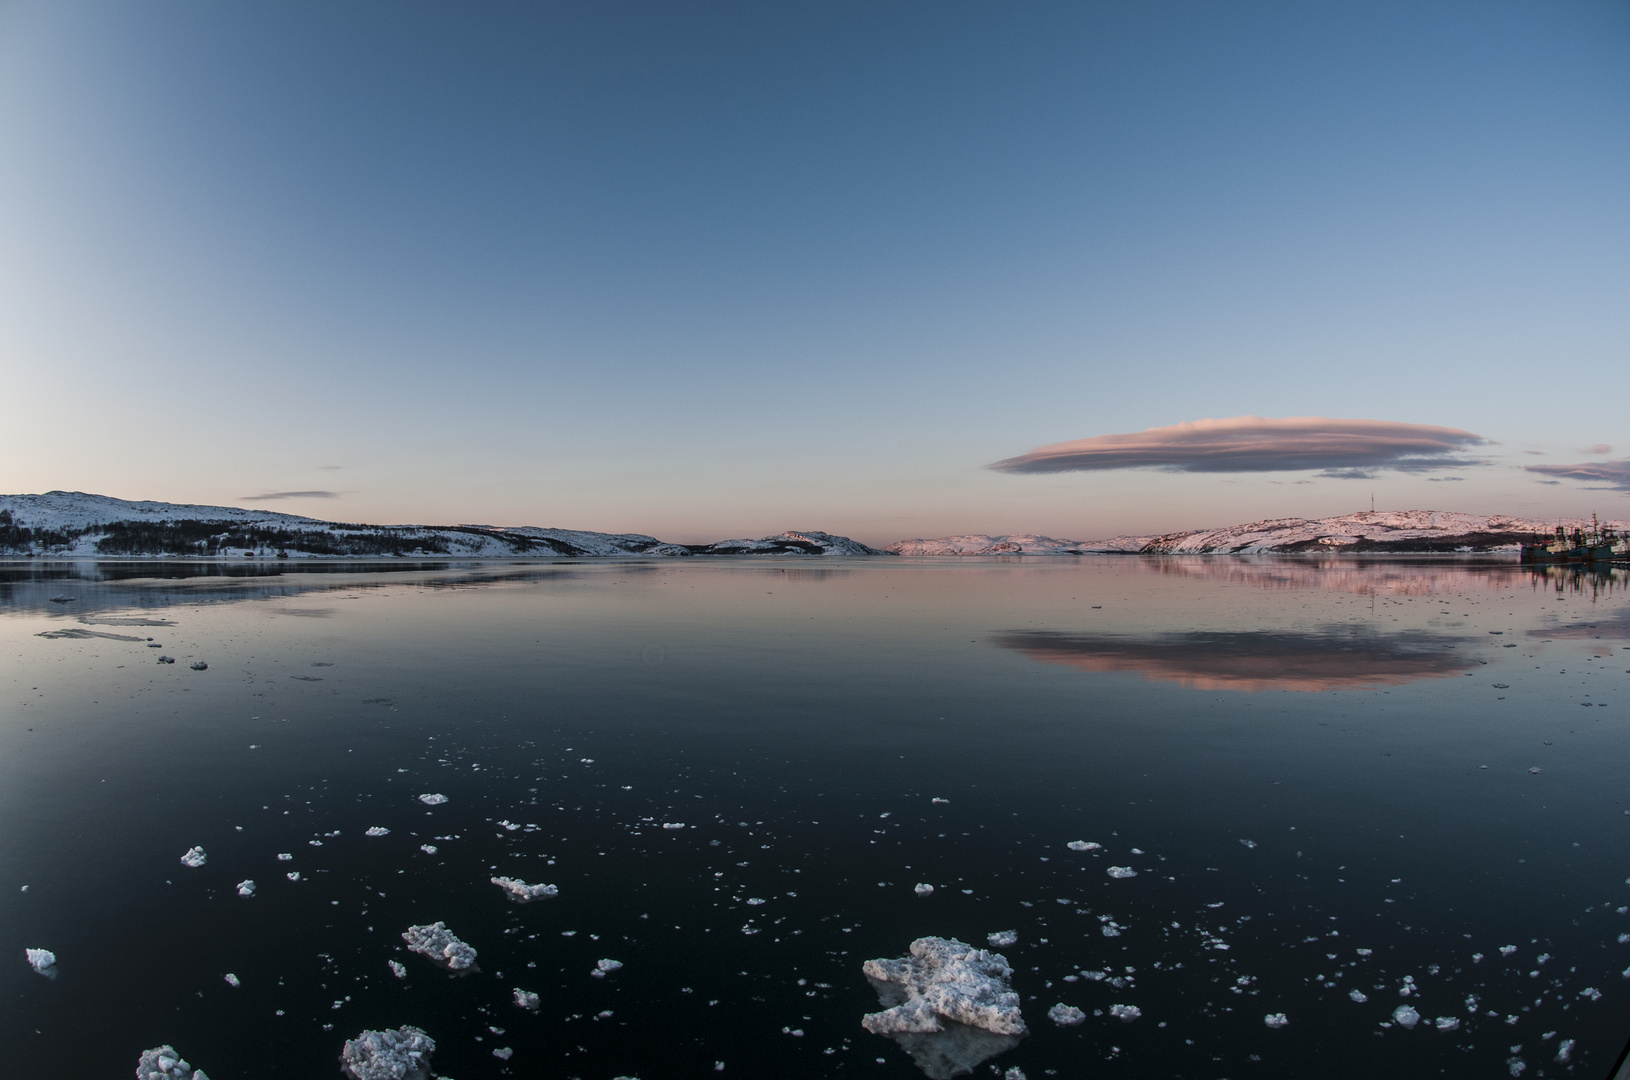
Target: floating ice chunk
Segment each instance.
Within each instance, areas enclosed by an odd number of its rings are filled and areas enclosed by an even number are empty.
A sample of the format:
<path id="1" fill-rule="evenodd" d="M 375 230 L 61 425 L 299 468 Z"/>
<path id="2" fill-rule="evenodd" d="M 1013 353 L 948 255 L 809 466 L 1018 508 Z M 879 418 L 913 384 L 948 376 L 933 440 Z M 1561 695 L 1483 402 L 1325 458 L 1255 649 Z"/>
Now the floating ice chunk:
<path id="1" fill-rule="evenodd" d="M 255 882 L 251 879 L 246 879 L 236 885 L 238 895 L 245 898 L 253 896 L 257 887 Z"/>
<path id="2" fill-rule="evenodd" d="M 1555 1060 L 1558 1064 L 1568 1064 L 1571 1060 L 1571 1053 L 1576 1040 L 1570 1039 L 1565 1039 L 1561 1041 Z"/>
<path id="3" fill-rule="evenodd" d="M 380 837 L 390 834 L 390 829 L 382 826 L 373 826 L 366 830 L 364 835 L 368 837 Z"/>
<path id="4" fill-rule="evenodd" d="M 506 819 L 496 823 L 507 831 L 515 831 L 521 828 L 521 824 L 510 822 Z"/>
<path id="5" fill-rule="evenodd" d="M 1373 949 L 1367 948 L 1355 948 L 1355 954 L 1361 957 L 1367 957 L 1373 954 Z"/>
<path id="6" fill-rule="evenodd" d="M 532 1011 L 537 1011 L 540 1006 L 540 996 L 536 993 L 519 988 L 514 988 L 513 995 L 516 1006 Z"/>
<path id="7" fill-rule="evenodd" d="M 1440 1031 L 1453 1031 L 1459 1029 L 1461 1021 L 1458 1018 L 1449 1016 L 1441 1016 L 1435 1019 L 1435 1027 Z"/>
<path id="8" fill-rule="evenodd" d="M 141 1053 L 135 1073 L 138 1080 L 209 1080 L 203 1070 L 195 1070 L 171 1046 L 167 1044 Z"/>
<path id="9" fill-rule="evenodd" d="M 400 979 L 407 977 L 407 970 L 405 966 L 398 961 L 394 960 L 387 961 L 390 970 L 395 977 Z"/>
<path id="10" fill-rule="evenodd" d="M 1081 852 L 1097 850 L 1102 850 L 1102 845 L 1095 842 L 1076 840 L 1069 842 L 1065 845 L 1069 850 Z"/>
<path id="11" fill-rule="evenodd" d="M 596 969 L 602 973 L 607 973 L 621 969 L 624 965 L 619 961 L 612 959 L 601 959 L 596 962 Z"/>
<path id="12" fill-rule="evenodd" d="M 1580 991 L 1580 996 L 1589 998 L 1592 1002 L 1598 1000 L 1602 997 L 1602 993 L 1597 989 L 1593 987 L 1587 987 Z"/>
<path id="13" fill-rule="evenodd" d="M 279 853 L 276 857 L 278 861 L 292 861 L 293 857 L 292 853 Z"/>
<path id="14" fill-rule="evenodd" d="M 340 1058 L 343 1072 L 355 1080 L 431 1080 L 429 1060 L 435 1049 L 435 1042 L 421 1029 L 410 1025 L 393 1030 L 366 1031 L 344 1044 Z"/>
<path id="15" fill-rule="evenodd" d="M 1253 849 L 1258 845 L 1255 841 L 1248 839 L 1240 839 L 1239 843 L 1249 849 Z"/>
<path id="16" fill-rule="evenodd" d="M 190 665 L 191 669 L 198 671 L 207 670 L 208 664 L 201 660 L 200 661 L 196 661 Z"/>
<path id="17" fill-rule="evenodd" d="M 1006 930 L 987 934 L 987 941 L 990 947 L 997 948 L 1006 948 L 1017 944 L 1018 940 L 1017 930 Z"/>
<path id="18" fill-rule="evenodd" d="M 477 951 L 448 931 L 442 920 L 431 924 L 412 926 L 402 936 L 410 951 L 418 953 L 453 971 L 466 971 L 474 968 Z"/>
<path id="19" fill-rule="evenodd" d="M 1414 1008 L 1406 1004 L 1398 1006 L 1393 1012 L 1392 1016 L 1395 1023 L 1406 1029 L 1413 1029 L 1420 1020 L 1420 1015 Z"/>
<path id="20" fill-rule="evenodd" d="M 224 981 L 230 986 L 236 988 L 241 986 L 241 980 L 233 973 L 227 973 L 224 977 Z"/>
<path id="21" fill-rule="evenodd" d="M 1542 769 L 1538 767 L 1532 767 L 1527 770 L 1531 774 L 1538 774 L 1542 772 Z"/>
<path id="22" fill-rule="evenodd" d="M 1267 1027 L 1271 1029 L 1279 1029 L 1288 1025 L 1288 1016 L 1283 1012 L 1266 1014 L 1264 1020 Z"/>
<path id="23" fill-rule="evenodd" d="M 950 800 L 940 797 L 933 797 L 930 801 L 934 804 L 948 804 Z"/>
<path id="24" fill-rule="evenodd" d="M 418 796 L 419 801 L 425 805 L 432 806 L 444 804 L 449 801 L 448 797 L 442 794 L 436 793 L 427 793 Z"/>
<path id="25" fill-rule="evenodd" d="M 1356 988 L 1349 991 L 1349 995 L 1350 999 L 1357 1003 L 1364 1003 L 1368 1001 L 1368 996 Z"/>
<path id="26" fill-rule="evenodd" d="M 509 1060 L 513 1054 L 513 1049 L 508 1047 L 496 1048 L 491 1052 L 493 1056 L 505 1061 Z"/>
<path id="27" fill-rule="evenodd" d="M 300 881 L 302 877 L 301 873 L 297 871 L 287 872 L 286 875 L 287 880 L 294 882 Z"/>
<path id="28" fill-rule="evenodd" d="M 1517 951 L 1517 947 L 1513 945 L 1501 946 L 1499 952 L 1502 957 L 1508 957 Z"/>
<path id="29" fill-rule="evenodd" d="M 934 886 L 926 883 L 917 883 L 914 888 L 915 894 L 920 897 L 925 897 L 931 895 L 934 891 Z"/>
<path id="30" fill-rule="evenodd" d="M 206 864 L 207 856 L 202 847 L 194 846 L 181 856 L 180 861 L 183 865 L 193 868 L 197 868 Z"/>
<path id="31" fill-rule="evenodd" d="M 1114 1018 L 1126 1023 L 1129 1023 L 1143 1016 L 1140 1007 L 1121 1004 L 1114 1004 L 1110 1006 L 1109 1013 Z M 1280 1026 L 1271 1023 L 1270 1026 Z M 1280 1013 L 1281 1021 L 1284 1017 Z"/>
<path id="32" fill-rule="evenodd" d="M 1082 1010 L 1076 1007 L 1058 1003 L 1049 1010 L 1047 1015 L 1054 1023 L 1060 1026 L 1076 1026 L 1084 1022 L 1086 1015 Z"/>
<path id="33" fill-rule="evenodd" d="M 434 855 L 438 853 L 439 848 L 435 845 L 427 844 L 420 844 L 420 850 L 430 855 Z"/>
<path id="34" fill-rule="evenodd" d="M 1013 972 L 1003 957 L 952 939 L 925 937 L 912 942 L 907 957 L 866 961 L 862 969 L 885 1009 L 861 1018 L 866 1030 L 896 1040 L 931 1080 L 943 1080 L 972 1071 L 978 1064 L 1016 1045 L 1028 1032 L 1020 1013 L 1019 999 L 1007 983 Z"/>
<path id="35" fill-rule="evenodd" d="M 53 951 L 45 949 L 25 948 L 25 958 L 29 965 L 36 973 L 45 974 L 56 965 L 57 959 Z"/>
<path id="36" fill-rule="evenodd" d="M 1137 876 L 1137 871 L 1131 867 L 1119 866 L 1110 866 L 1107 871 L 1109 876 L 1116 879 L 1125 879 Z"/>
<path id="37" fill-rule="evenodd" d="M 1003 1074 L 1003 1080 L 1028 1080 L 1027 1075 L 1019 1067 L 1015 1066 L 1007 1069 Z"/>
<path id="38" fill-rule="evenodd" d="M 663 829 L 672 830 L 680 830 L 686 827 L 684 823 L 680 822 L 665 822 L 662 826 Z"/>
<path id="39" fill-rule="evenodd" d="M 529 885 L 522 880 L 505 877 L 494 877 L 489 881 L 504 890 L 509 900 L 515 903 L 528 903 L 541 899 L 558 895 L 558 887 L 551 884 Z"/>

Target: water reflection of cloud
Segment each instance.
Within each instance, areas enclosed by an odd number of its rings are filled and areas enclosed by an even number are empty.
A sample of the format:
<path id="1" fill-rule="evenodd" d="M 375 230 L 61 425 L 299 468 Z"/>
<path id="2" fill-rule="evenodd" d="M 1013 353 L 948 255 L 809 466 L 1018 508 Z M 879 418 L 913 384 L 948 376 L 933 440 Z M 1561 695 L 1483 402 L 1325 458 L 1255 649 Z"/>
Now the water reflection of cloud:
<path id="1" fill-rule="evenodd" d="M 995 642 L 1038 661 L 1103 672 L 1136 672 L 1151 680 L 1170 681 L 1195 689 L 1256 691 L 1277 690 L 1304 692 L 1393 685 L 1463 674 L 1476 661 L 1452 651 L 1463 640 L 1420 632 L 1384 634 L 1342 626 L 1311 632 L 1265 631 L 1222 632 L 1196 631 L 1129 637 L 1023 630 L 998 637 Z"/>
<path id="2" fill-rule="evenodd" d="M 1613 614 L 1587 621 L 1527 630 L 1527 636 L 1545 639 L 1592 639 L 1597 638 L 1630 639 L 1630 611 L 1621 610 Z"/>

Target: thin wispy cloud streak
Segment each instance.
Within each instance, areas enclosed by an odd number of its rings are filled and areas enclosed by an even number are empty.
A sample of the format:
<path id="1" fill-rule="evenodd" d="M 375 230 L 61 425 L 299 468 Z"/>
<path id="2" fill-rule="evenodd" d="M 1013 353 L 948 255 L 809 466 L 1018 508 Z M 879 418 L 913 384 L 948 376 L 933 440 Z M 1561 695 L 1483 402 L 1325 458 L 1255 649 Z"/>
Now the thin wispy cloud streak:
<path id="1" fill-rule="evenodd" d="M 1366 479 L 1379 470 L 1418 472 L 1482 464 L 1462 452 L 1489 441 L 1476 434 L 1455 428 L 1377 420 L 1312 417 L 1268 418 L 1248 416 L 1223 419 L 1206 419 L 1126 434 L 1104 435 L 1039 447 L 1025 454 L 994 463 L 991 469 L 1015 473 L 1046 473 L 1144 468 L 1199 473 L 1321 470 L 1327 478 Z"/>
<path id="2" fill-rule="evenodd" d="M 314 490 L 310 491 L 291 491 L 264 493 L 259 495 L 241 497 L 240 502 L 259 502 L 292 499 L 331 499 L 339 497 L 338 493 L 330 491 Z"/>
<path id="3" fill-rule="evenodd" d="M 1530 472 L 1556 477 L 1598 483 L 1615 490 L 1630 492 L 1630 458 L 1618 461 L 1587 463 L 1568 465 L 1533 465 L 1524 467 Z"/>

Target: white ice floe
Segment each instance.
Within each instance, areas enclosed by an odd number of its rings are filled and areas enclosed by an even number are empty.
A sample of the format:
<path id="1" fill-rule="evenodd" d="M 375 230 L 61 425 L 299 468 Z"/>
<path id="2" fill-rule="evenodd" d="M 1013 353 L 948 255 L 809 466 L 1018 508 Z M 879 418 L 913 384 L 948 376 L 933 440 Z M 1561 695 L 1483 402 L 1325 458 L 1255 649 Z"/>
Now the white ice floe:
<path id="1" fill-rule="evenodd" d="M 443 794 L 437 793 L 427 793 L 418 796 L 419 801 L 426 805 L 432 806 L 444 804 L 449 801 L 448 797 Z"/>
<path id="2" fill-rule="evenodd" d="M 1116 879 L 1125 879 L 1137 876 L 1137 871 L 1131 867 L 1119 866 L 1110 866 L 1107 871 L 1109 876 Z"/>
<path id="3" fill-rule="evenodd" d="M 373 826 L 366 830 L 364 835 L 370 837 L 380 837 L 390 834 L 390 829 L 382 826 Z"/>
<path id="4" fill-rule="evenodd" d="M 1499 947 L 1499 952 L 1502 957 L 1508 957 L 1517 951 L 1517 947 L 1513 945 Z"/>
<path id="5" fill-rule="evenodd" d="M 301 873 L 297 871 L 287 872 L 285 876 L 291 882 L 299 882 L 302 878 Z"/>
<path id="6" fill-rule="evenodd" d="M 917 896 L 924 897 L 931 895 L 934 891 L 934 886 L 926 883 L 919 883 L 914 886 L 914 891 Z"/>
<path id="7" fill-rule="evenodd" d="M 496 1048 L 491 1052 L 493 1056 L 505 1061 L 509 1060 L 513 1054 L 512 1048 L 506 1047 Z"/>
<path id="8" fill-rule="evenodd" d="M 551 884 L 529 885 L 522 880 L 505 877 L 494 877 L 489 881 L 504 890 L 509 900 L 515 903 L 528 903 L 541 899 L 558 895 L 558 887 Z"/>
<path id="9" fill-rule="evenodd" d="M 752 897 L 746 900 L 746 903 L 750 906 L 761 906 L 768 902 L 765 898 Z"/>
<path id="10" fill-rule="evenodd" d="M 345 1042 L 340 1058 L 343 1072 L 355 1080 L 431 1080 L 429 1060 L 437 1044 L 422 1030 L 411 1025 L 392 1030 L 365 1031 L 354 1039 Z"/>
<path id="11" fill-rule="evenodd" d="M 949 804 L 950 800 L 940 797 L 933 797 L 930 801 L 934 804 Z"/>
<path id="12" fill-rule="evenodd" d="M 180 862 L 184 865 L 194 869 L 205 865 L 208 856 L 200 846 L 194 846 L 180 857 Z"/>
<path id="13" fill-rule="evenodd" d="M 1067 842 L 1066 846 L 1069 850 L 1082 852 L 1102 849 L 1102 845 L 1096 842 L 1078 840 Z"/>
<path id="14" fill-rule="evenodd" d="M 407 971 L 406 966 L 395 960 L 388 960 L 387 962 L 390 970 L 395 977 L 400 979 L 407 977 Z"/>
<path id="15" fill-rule="evenodd" d="M 237 894 L 241 897 L 250 897 L 254 895 L 257 887 L 255 882 L 251 879 L 246 879 L 236 885 Z"/>
<path id="16" fill-rule="evenodd" d="M 29 965 L 36 973 L 45 974 L 56 965 L 57 959 L 53 951 L 45 949 L 25 948 L 25 957 Z"/>
<path id="17" fill-rule="evenodd" d="M 1239 843 L 1249 849 L 1253 849 L 1258 845 L 1255 841 L 1248 839 L 1240 839 Z"/>
<path id="18" fill-rule="evenodd" d="M 233 973 L 228 972 L 224 977 L 224 981 L 230 986 L 236 988 L 241 986 L 241 980 Z"/>
<path id="19" fill-rule="evenodd" d="M 426 956 L 433 961 L 454 971 L 465 971 L 474 967 L 477 951 L 451 933 L 441 920 L 431 924 L 411 926 L 402 936 L 410 951 Z"/>
<path id="20" fill-rule="evenodd" d="M 1359 1003 L 1364 1003 L 1368 1001 L 1368 996 L 1356 988 L 1349 991 L 1349 996 L 1352 1001 Z"/>
<path id="21" fill-rule="evenodd" d="M 1086 1015 L 1082 1010 L 1076 1007 L 1058 1003 L 1048 1010 L 1048 1018 L 1060 1026 L 1076 1026 L 1084 1022 Z"/>
<path id="22" fill-rule="evenodd" d="M 1108 1012 L 1111 1016 L 1123 1022 L 1129 1023 L 1141 1017 L 1142 1013 L 1140 1007 L 1121 1004 L 1112 1004 Z"/>
<path id="23" fill-rule="evenodd" d="M 522 828 L 522 824 L 510 822 L 506 819 L 496 823 L 507 831 L 515 831 Z"/>
<path id="24" fill-rule="evenodd" d="M 1279 1029 L 1287 1026 L 1289 1022 L 1286 1013 L 1270 1013 L 1265 1015 L 1264 1020 L 1266 1026 L 1271 1029 Z"/>
<path id="25" fill-rule="evenodd" d="M 536 993 L 519 988 L 515 988 L 513 993 L 516 1006 L 532 1011 L 537 1011 L 540 1006 L 540 996 Z"/>
<path id="26" fill-rule="evenodd" d="M 1006 948 L 1017 944 L 1018 940 L 1017 930 L 1006 930 L 987 934 L 987 942 L 990 947 L 997 948 Z"/>
<path id="27" fill-rule="evenodd" d="M 203 1070 L 195 1070 L 168 1044 L 141 1052 L 135 1074 L 138 1080 L 209 1080 Z"/>
<path id="28" fill-rule="evenodd" d="M 1561 1041 L 1555 1060 L 1558 1064 L 1566 1064 L 1570 1062 L 1573 1048 L 1575 1044 L 1575 1040 L 1571 1039 L 1565 1039 Z"/>
<path id="29" fill-rule="evenodd" d="M 1457 1030 L 1460 1026 L 1460 1020 L 1456 1017 L 1444 1016 L 1436 1017 L 1435 1026 L 1439 1031 L 1452 1031 Z"/>
<path id="30" fill-rule="evenodd" d="M 279 853 L 276 857 L 278 861 L 292 861 L 293 857 L 292 853 Z"/>
<path id="31" fill-rule="evenodd" d="M 895 1039 L 931 1080 L 943 1080 L 972 1071 L 978 1064 L 1016 1045 L 1028 1032 L 1021 1015 L 1019 997 L 1009 986 L 1012 970 L 1003 957 L 953 939 L 926 937 L 913 941 L 905 958 L 867 960 L 862 968 L 885 1009 L 863 1016 L 862 1025 L 870 1032 Z"/>
<path id="32" fill-rule="evenodd" d="M 420 850 L 427 854 L 432 855 L 437 854 L 439 849 L 436 845 L 426 844 L 420 844 Z"/>
<path id="33" fill-rule="evenodd" d="M 1413 1029 L 1420 1020 L 1420 1013 L 1409 1005 L 1400 1005 L 1392 1013 L 1394 1023 L 1406 1029 Z"/>
<path id="34" fill-rule="evenodd" d="M 1601 992 L 1597 989 L 1593 987 L 1587 987 L 1580 991 L 1580 996 L 1588 998 L 1593 1001 L 1599 1000 L 1602 996 Z"/>
<path id="35" fill-rule="evenodd" d="M 665 822 L 661 827 L 667 830 L 678 830 L 683 829 L 686 827 L 684 823 L 680 822 Z"/>
<path id="36" fill-rule="evenodd" d="M 607 973 L 621 969 L 624 965 L 619 961 L 612 959 L 601 959 L 596 962 L 596 973 L 602 976 Z"/>

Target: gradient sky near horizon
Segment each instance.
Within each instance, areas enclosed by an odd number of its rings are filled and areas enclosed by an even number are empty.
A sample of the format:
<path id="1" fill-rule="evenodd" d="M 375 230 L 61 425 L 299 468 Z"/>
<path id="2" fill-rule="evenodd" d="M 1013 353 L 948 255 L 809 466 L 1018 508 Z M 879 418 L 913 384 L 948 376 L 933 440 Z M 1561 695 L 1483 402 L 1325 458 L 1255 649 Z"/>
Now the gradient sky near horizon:
<path id="1" fill-rule="evenodd" d="M 0 491 L 84 490 L 127 498 L 246 505 L 350 521 L 524 524 L 649 533 L 682 542 L 818 527 L 873 542 L 976 531 L 1090 538 L 1379 507 L 1535 514 L 1630 515 L 1630 409 L 1630 8 L 1621 3 L 644 3 L 546 4 L 81 2 L 0 0 Z M 1483 437 L 1472 464 L 1437 470 L 1207 472 L 1125 468 L 1015 474 L 988 467 L 1047 445 L 1239 416 L 1344 418 L 1453 428 Z"/>

